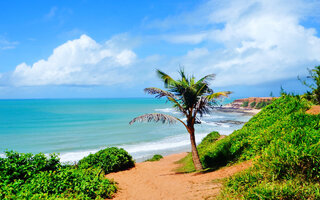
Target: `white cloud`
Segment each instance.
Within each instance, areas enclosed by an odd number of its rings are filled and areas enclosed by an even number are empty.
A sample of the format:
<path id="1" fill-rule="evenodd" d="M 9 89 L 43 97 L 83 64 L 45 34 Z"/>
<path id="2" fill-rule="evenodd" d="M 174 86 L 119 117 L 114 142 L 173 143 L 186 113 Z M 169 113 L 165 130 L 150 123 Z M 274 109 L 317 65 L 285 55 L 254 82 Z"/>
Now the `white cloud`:
<path id="1" fill-rule="evenodd" d="M 186 55 L 174 59 L 172 63 L 183 63 L 188 70 L 200 75 L 213 72 L 218 74 L 216 82 L 218 86 L 255 84 L 282 79 L 291 78 L 295 77 L 299 74 L 304 74 L 307 67 L 312 67 L 320 62 L 320 39 L 317 35 L 316 29 L 304 27 L 301 23 L 311 14 L 312 7 L 319 6 L 319 3 L 301 1 L 259 0 L 245 1 L 241 0 L 231 1 L 212 1 L 207 2 L 194 11 L 177 17 L 177 23 L 181 25 L 184 20 L 190 30 L 190 23 L 193 27 L 193 31 L 188 34 L 168 34 L 165 40 L 174 43 L 199 44 L 194 47 L 194 52 L 201 47 L 214 50 L 209 50 L 204 54 L 199 56 L 195 56 L 189 51 Z M 175 28 L 172 21 L 169 23 L 167 19 L 162 22 L 161 26 L 167 25 L 171 25 Z M 211 27 L 203 29 L 202 26 Z M 176 18 L 170 17 L 173 21 Z"/>
<path id="2" fill-rule="evenodd" d="M 19 43 L 20 42 L 14 41 L 10 41 L 5 38 L 1 36 L 0 37 L 0 50 L 5 50 L 12 49 L 16 48 L 16 47 Z"/>
<path id="3" fill-rule="evenodd" d="M 122 72 L 136 60 L 136 55 L 132 50 L 108 45 L 112 41 L 108 41 L 103 44 L 99 44 L 87 35 L 83 35 L 78 39 L 69 41 L 55 48 L 52 54 L 45 60 L 43 59 L 38 61 L 31 65 L 24 63 L 18 65 L 12 74 L 11 80 L 14 85 L 21 86 L 50 85 L 108 85 L 126 81 L 130 79 L 129 75 Z"/>
<path id="4" fill-rule="evenodd" d="M 173 43 L 181 43 L 196 44 L 200 43 L 206 39 L 208 34 L 204 32 L 205 33 L 201 33 L 187 34 L 163 36 L 163 39 Z"/>

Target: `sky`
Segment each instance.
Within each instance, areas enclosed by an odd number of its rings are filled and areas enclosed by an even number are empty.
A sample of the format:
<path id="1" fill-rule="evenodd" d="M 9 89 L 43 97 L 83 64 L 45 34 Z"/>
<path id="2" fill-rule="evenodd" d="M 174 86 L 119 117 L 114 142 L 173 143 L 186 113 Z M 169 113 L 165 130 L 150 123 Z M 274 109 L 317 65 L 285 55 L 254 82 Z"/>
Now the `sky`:
<path id="1" fill-rule="evenodd" d="M 320 64 L 320 1 L 284 0 L 234 0 L 230 1 L 212 0 L 192 0 L 188 1 L 176 0 L 163 0 L 159 1 L 141 0 L 137 1 L 129 0 L 100 0 L 90 1 L 86 0 L 50 1 L 35 0 L 25 1 L 0 1 L 0 99 L 56 98 L 104 98 L 149 97 L 142 92 L 145 87 L 163 87 L 154 70 L 159 69 L 176 78 L 178 77 L 177 71 L 181 68 L 198 78 L 208 74 L 216 73 L 216 79 L 211 82 L 211 87 L 216 91 L 228 90 L 233 92 L 232 97 L 236 98 L 254 96 L 269 96 L 271 92 L 277 97 L 281 86 L 288 92 L 301 93 L 307 91 L 297 79 L 297 76 L 305 77 L 308 69 Z"/>

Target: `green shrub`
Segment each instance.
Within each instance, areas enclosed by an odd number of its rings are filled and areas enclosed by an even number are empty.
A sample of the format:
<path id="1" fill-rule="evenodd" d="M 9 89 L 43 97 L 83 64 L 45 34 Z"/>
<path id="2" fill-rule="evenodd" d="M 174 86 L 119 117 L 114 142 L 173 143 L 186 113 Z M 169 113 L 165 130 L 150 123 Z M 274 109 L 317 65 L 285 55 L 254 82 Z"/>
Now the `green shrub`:
<path id="1" fill-rule="evenodd" d="M 115 147 L 112 147 L 101 150 L 94 154 L 90 154 L 90 155 L 82 159 L 78 162 L 78 167 L 82 169 L 95 168 L 101 168 L 106 174 L 111 172 L 115 172 L 128 169 L 134 167 L 134 162 L 131 156 L 124 149 Z"/>
<path id="2" fill-rule="evenodd" d="M 163 158 L 163 156 L 158 154 L 155 154 L 152 158 L 145 160 L 148 161 L 158 161 Z"/>
<path id="3" fill-rule="evenodd" d="M 248 101 L 244 101 L 242 105 L 240 106 L 244 107 L 248 107 L 249 102 Z"/>
<path id="4" fill-rule="evenodd" d="M 250 102 L 250 107 L 254 108 L 256 106 L 256 102 L 255 101 L 251 103 Z"/>
<path id="5" fill-rule="evenodd" d="M 48 170 L 55 171 L 61 166 L 59 159 L 56 154 L 51 154 L 48 159 L 44 154 L 40 153 L 33 156 L 30 152 L 26 154 L 12 151 L 6 151 L 6 158 L 0 158 L 0 165 L 1 177 L 5 177 L 7 181 L 19 180 L 26 180 L 32 176 L 33 174 L 38 173 L 42 171 L 50 171 Z"/>
<path id="6" fill-rule="evenodd" d="M 111 198 L 113 193 L 115 193 L 117 189 L 114 183 L 105 178 L 98 169 L 92 170 L 79 169 L 69 165 L 61 166 L 59 159 L 56 155 L 50 155 L 48 159 L 42 154 L 35 154 L 37 155 L 19 153 L 10 151 L 11 152 L 6 152 L 6 158 L 0 158 L 0 199 L 83 199 L 100 199 Z"/>
<path id="7" fill-rule="evenodd" d="M 262 101 L 258 102 L 258 104 L 256 106 L 257 109 L 260 109 L 266 106 L 267 105 L 265 101 Z"/>
<path id="8" fill-rule="evenodd" d="M 216 131 L 214 131 L 210 133 L 203 138 L 201 142 L 198 146 L 198 149 L 202 149 L 205 148 L 213 143 L 219 139 L 221 135 Z"/>

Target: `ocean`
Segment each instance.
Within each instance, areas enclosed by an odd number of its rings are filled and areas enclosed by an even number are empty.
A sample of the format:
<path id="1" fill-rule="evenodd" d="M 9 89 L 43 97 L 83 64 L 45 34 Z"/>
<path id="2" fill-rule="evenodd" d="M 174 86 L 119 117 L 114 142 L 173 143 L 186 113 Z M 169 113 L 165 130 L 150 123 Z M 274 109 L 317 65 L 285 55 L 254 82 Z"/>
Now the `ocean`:
<path id="1" fill-rule="evenodd" d="M 123 148 L 129 152 L 137 161 L 141 161 L 155 154 L 167 155 L 173 153 L 185 151 L 190 151 L 189 137 L 183 125 L 179 124 L 170 125 L 158 123 L 136 123 L 130 126 L 128 122 L 135 117 L 143 114 L 156 112 L 168 114 L 183 118 L 178 112 L 171 108 L 171 104 L 162 99 L 144 98 L 133 98 L 113 99 L 44 99 L 22 100 L 0 100 L 0 156 L 4 156 L 4 151 L 8 150 L 12 150 L 25 153 L 29 152 L 33 153 L 37 153 L 41 152 L 47 154 L 54 153 L 58 153 L 62 162 L 75 162 L 86 156 L 99 150 L 108 147 L 115 146 Z M 217 131 L 221 134 L 230 135 L 233 131 L 242 127 L 244 122 L 248 121 L 252 116 L 236 113 L 216 112 L 201 117 L 202 123 L 195 126 L 196 132 L 196 139 L 198 143 L 211 131 Z M 226 99 L 223 104 L 230 102 L 230 99 Z"/>

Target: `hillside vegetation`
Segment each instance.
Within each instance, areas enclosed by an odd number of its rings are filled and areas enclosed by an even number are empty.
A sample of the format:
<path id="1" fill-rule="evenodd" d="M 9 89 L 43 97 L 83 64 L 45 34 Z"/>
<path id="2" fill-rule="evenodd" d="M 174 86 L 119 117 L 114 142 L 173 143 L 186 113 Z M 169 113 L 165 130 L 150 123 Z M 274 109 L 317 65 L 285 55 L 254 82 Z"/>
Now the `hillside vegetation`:
<path id="1" fill-rule="evenodd" d="M 31 154 L 19 153 L 11 151 L 6 152 L 6 158 L 0 158 L 0 199 L 103 199 L 110 198 L 117 190 L 115 183 L 103 177 L 105 173 L 127 169 L 135 165 L 130 155 L 124 150 L 113 147 L 102 150 L 95 154 L 91 154 L 79 162 L 79 165 L 62 165 L 57 155 L 53 154 L 48 157 L 40 153 L 35 155 Z"/>
<path id="2" fill-rule="evenodd" d="M 320 199 L 320 187 L 319 183 L 320 177 L 320 115 L 311 115 L 304 113 L 312 105 L 309 101 L 298 96 L 283 95 L 283 96 L 264 108 L 261 112 L 256 115 L 239 130 L 235 131 L 229 136 L 221 140 L 210 144 L 200 155 L 202 163 L 207 168 L 215 169 L 236 162 L 252 159 L 255 161 L 252 168 L 226 180 L 224 191 L 222 193 L 221 199 Z M 187 166 L 186 157 L 182 162 Z"/>

